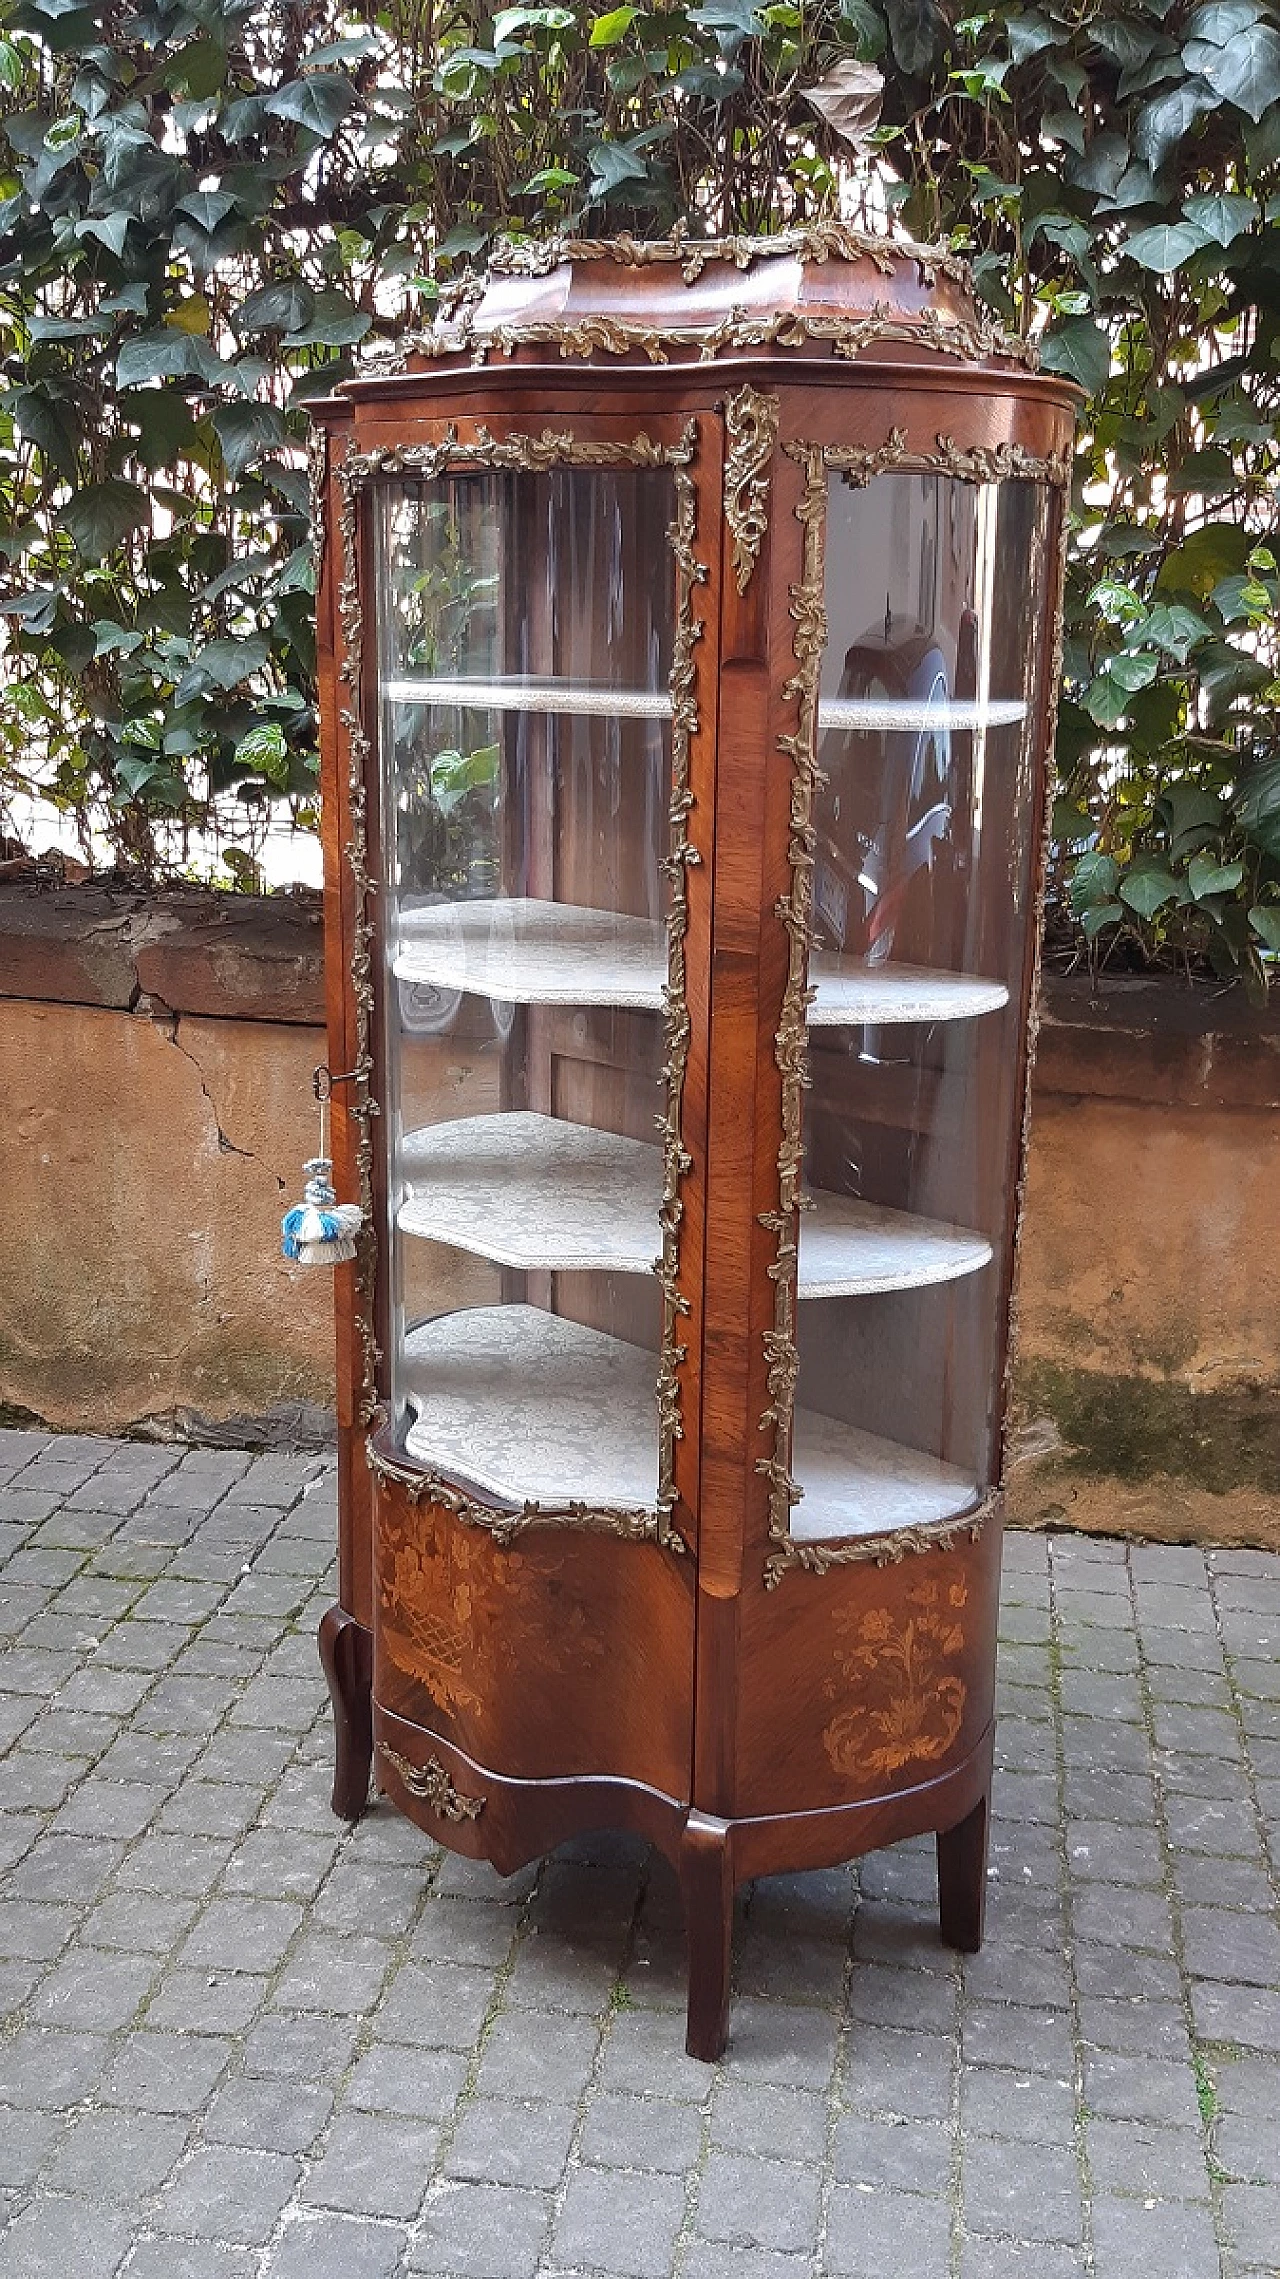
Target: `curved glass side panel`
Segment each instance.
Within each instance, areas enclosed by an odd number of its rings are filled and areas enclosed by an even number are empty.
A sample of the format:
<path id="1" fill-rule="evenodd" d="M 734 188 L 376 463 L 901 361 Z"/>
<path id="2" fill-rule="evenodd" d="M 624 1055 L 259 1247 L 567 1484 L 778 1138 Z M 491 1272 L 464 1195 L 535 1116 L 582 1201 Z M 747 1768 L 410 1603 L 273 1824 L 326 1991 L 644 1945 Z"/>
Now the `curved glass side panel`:
<path id="1" fill-rule="evenodd" d="M 1036 764 L 1049 515 L 1047 492 L 1030 480 L 982 485 L 931 472 L 886 474 L 859 488 L 833 471 L 828 484 L 824 595 L 828 632 L 820 679 L 808 1067 L 803 1113 L 806 1208 L 802 1209 L 796 1310 L 800 1361 L 790 1468 L 803 1496 L 790 1515 L 792 1536 L 818 1542 L 949 1520 L 973 1508 L 995 1478 L 1006 1271 L 1011 1245 L 1023 987 L 1035 870 Z"/>
<path id="2" fill-rule="evenodd" d="M 670 811 L 674 483 L 669 469 L 562 468 L 547 472 L 470 470 L 381 488 L 376 507 L 380 747 L 382 778 L 392 1422 L 402 1452 L 464 1492 L 501 1504 L 650 1510 L 658 1494 L 661 1145 Z"/>

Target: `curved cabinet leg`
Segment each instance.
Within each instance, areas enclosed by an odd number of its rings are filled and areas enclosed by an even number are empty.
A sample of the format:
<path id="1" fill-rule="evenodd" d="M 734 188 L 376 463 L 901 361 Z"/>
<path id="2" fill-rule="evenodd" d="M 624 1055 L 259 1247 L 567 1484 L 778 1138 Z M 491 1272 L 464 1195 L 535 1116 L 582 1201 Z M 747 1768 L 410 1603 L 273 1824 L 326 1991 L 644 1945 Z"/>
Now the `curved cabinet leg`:
<path id="1" fill-rule="evenodd" d="M 367 1808 L 373 1748 L 371 1694 L 373 1658 L 373 1636 L 340 1606 L 329 1607 L 319 1627 L 319 1652 L 332 1703 L 335 1726 L 335 1776 L 331 1802 L 334 1812 L 347 1820 L 357 1820 Z"/>
<path id="2" fill-rule="evenodd" d="M 976 1953 L 983 1941 L 986 1892 L 990 1793 L 988 1789 L 967 1816 L 953 1828 L 936 1836 L 941 1941 L 962 1952 Z"/>
<path id="3" fill-rule="evenodd" d="M 689 1962 L 687 2053 L 710 2063 L 721 2057 L 727 2034 L 734 1899 L 734 1880 L 727 1823 L 692 1811 L 685 1825 L 681 1843 L 680 1874 L 685 1913 Z"/>

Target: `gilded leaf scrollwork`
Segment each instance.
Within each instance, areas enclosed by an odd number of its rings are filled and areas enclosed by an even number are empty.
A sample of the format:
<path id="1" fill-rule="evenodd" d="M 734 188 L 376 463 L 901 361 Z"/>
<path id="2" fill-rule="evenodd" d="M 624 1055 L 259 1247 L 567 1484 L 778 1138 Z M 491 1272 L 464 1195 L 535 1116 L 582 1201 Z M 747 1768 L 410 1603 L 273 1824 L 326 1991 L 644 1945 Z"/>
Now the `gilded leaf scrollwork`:
<path id="1" fill-rule="evenodd" d="M 947 1585 L 937 1579 L 923 1582 L 912 1591 L 900 1616 L 883 1607 L 842 1609 L 835 1617 L 837 1675 L 827 1679 L 823 1690 L 830 1701 L 853 1695 L 824 1728 L 823 1743 L 835 1773 L 873 1773 L 889 1779 L 911 1764 L 937 1762 L 955 1745 L 963 1723 L 968 1691 L 957 1664 L 964 1655 L 967 1584 L 962 1577 Z"/>
<path id="2" fill-rule="evenodd" d="M 363 719 L 364 623 L 359 571 L 360 497 L 371 484 L 386 478 L 429 480 L 458 469 L 500 469 L 533 474 L 556 468 L 671 468 L 677 509 L 668 534 L 675 580 L 675 620 L 669 683 L 672 706 L 670 835 L 663 868 L 671 884 L 665 1012 L 665 1113 L 657 1119 L 663 1142 L 664 1184 L 660 1213 L 663 1332 L 658 1364 L 659 1465 L 657 1491 L 652 1508 L 598 1509 L 577 1502 L 549 1508 L 531 1502 L 514 1511 L 486 1504 L 433 1474 L 397 1464 L 367 1443 L 374 1471 L 405 1486 L 414 1501 L 429 1499 L 507 1547 L 532 1526 L 593 1528 L 636 1541 L 654 1540 L 679 1555 L 687 1548 L 674 1522 L 676 1444 L 681 1434 L 680 1372 L 686 1353 L 679 1339 L 679 1320 L 689 1307 L 679 1290 L 679 1242 L 683 1215 L 682 1184 L 692 1165 L 679 1133 L 690 1033 L 685 961 L 688 908 L 687 873 L 700 858 L 690 839 L 690 742 L 698 727 L 695 650 L 703 628 L 694 611 L 694 594 L 709 572 L 696 555 L 696 487 L 689 472 L 698 444 L 697 422 L 690 419 L 675 443 L 662 443 L 642 431 L 625 441 L 600 441 L 555 428 L 497 435 L 481 423 L 464 438 L 454 423 L 429 443 L 392 444 L 362 453 L 350 442 L 339 464 L 341 566 L 338 588 L 347 696 L 340 715 L 347 739 L 350 836 L 345 851 L 354 891 L 351 975 L 356 1020 L 355 1107 L 360 1133 L 357 1157 L 360 1198 L 366 1212 L 357 1264 L 356 1330 L 363 1356 L 359 1422 L 367 1428 L 379 1419 L 377 1376 L 381 1358 L 373 1325 L 377 1248 L 373 1191 L 373 1119 L 380 1111 L 373 1094 L 372 1022 L 375 1000 L 366 800 L 373 747 Z"/>
<path id="3" fill-rule="evenodd" d="M 411 1761 L 384 1741 L 378 1741 L 378 1754 L 391 1766 L 410 1795 L 423 1802 L 441 1818 L 455 1824 L 479 1818 L 487 1800 L 483 1795 L 467 1795 L 458 1790 L 440 1760 L 432 1754 L 423 1768 L 415 1767 Z"/>
<path id="4" fill-rule="evenodd" d="M 739 594 L 745 594 L 767 532 L 768 467 L 778 440 L 780 409 L 778 397 L 762 395 L 748 385 L 728 397 L 724 410 L 728 446 L 724 475 L 724 515 L 731 535 L 734 576 Z"/>

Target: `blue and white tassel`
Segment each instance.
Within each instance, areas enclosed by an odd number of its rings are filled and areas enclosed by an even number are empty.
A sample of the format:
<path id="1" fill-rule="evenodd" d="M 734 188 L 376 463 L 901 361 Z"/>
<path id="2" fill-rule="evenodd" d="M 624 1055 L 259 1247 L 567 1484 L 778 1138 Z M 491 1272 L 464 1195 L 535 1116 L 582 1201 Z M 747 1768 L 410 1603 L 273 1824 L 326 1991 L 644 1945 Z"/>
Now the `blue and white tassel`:
<path id="1" fill-rule="evenodd" d="M 320 1103 L 320 1154 L 303 1164 L 307 1177 L 303 1203 L 290 1208 L 282 1220 L 282 1249 L 284 1258 L 305 1266 L 334 1266 L 353 1261 L 357 1255 L 355 1238 L 363 1225 L 364 1212 L 358 1204 L 338 1204 L 331 1179 L 332 1163 L 325 1150 L 327 1143 L 327 1092 L 322 1093 L 318 1080 L 316 1088 Z"/>

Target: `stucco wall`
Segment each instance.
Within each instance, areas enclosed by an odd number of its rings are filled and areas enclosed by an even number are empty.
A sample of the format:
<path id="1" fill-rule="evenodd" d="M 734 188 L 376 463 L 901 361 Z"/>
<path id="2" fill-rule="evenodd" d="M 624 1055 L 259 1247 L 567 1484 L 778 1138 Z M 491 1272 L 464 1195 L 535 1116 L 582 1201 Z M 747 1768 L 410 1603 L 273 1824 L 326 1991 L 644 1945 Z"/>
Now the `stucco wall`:
<path id="1" fill-rule="evenodd" d="M 0 1047 L 8 1143 L 0 1186 L 0 1405 L 78 1429 L 210 1428 L 289 1438 L 321 1431 L 334 1399 L 329 1275 L 288 1267 L 278 1253 L 278 1221 L 316 1139 L 310 1072 L 322 1057 L 320 920 L 316 906 L 179 895 L 158 902 L 82 889 L 39 897 L 0 892 Z M 1009 1498 L 1017 1521 L 1280 1544 L 1280 1115 L 1280 1022 L 1231 998 L 1164 981 L 1112 983 L 1096 1001 L 1085 983 L 1050 979 L 1036 1075 L 1021 1284 L 1016 1430 Z"/>

